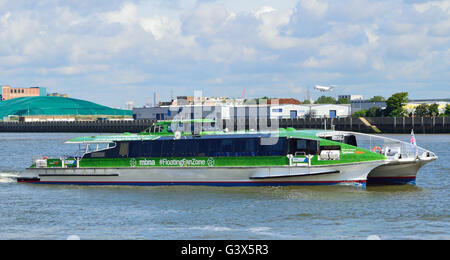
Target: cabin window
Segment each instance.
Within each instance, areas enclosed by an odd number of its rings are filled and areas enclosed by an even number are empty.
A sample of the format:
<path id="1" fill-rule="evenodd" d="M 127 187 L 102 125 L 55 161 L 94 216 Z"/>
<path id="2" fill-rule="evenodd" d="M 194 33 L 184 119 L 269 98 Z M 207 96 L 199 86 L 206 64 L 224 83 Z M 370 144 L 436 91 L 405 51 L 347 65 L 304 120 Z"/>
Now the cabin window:
<path id="1" fill-rule="evenodd" d="M 91 157 L 94 158 L 104 158 L 105 156 L 105 152 L 95 152 L 91 154 Z"/>
<path id="2" fill-rule="evenodd" d="M 296 155 L 317 155 L 319 150 L 318 145 L 319 147 L 319 141 L 315 140 L 299 139 L 291 139 L 290 148 L 290 153 Z"/>
<path id="3" fill-rule="evenodd" d="M 258 144 L 259 148 L 258 147 L 257 154 L 257 155 L 262 156 L 281 156 L 286 154 L 286 139 L 284 138 L 279 138 L 277 143 L 273 145 L 262 145 L 261 143 L 262 139 Z"/>
<path id="4" fill-rule="evenodd" d="M 233 156 L 237 157 L 246 156 L 283 156 L 287 154 L 287 142 L 285 138 L 280 138 L 277 144 L 273 145 L 261 145 L 261 142 L 259 138 L 234 138 L 212 139 L 195 139 L 166 140 L 142 141 L 131 142 L 129 145 L 129 156 L 134 158 L 145 157 L 214 157 Z M 122 145 L 120 148 L 120 154 L 122 157 Z"/>
<path id="5" fill-rule="evenodd" d="M 220 149 L 223 152 L 233 152 L 233 146 L 234 140 L 230 139 L 226 139 L 222 140 L 222 141 Z"/>
<path id="6" fill-rule="evenodd" d="M 345 136 L 345 143 L 353 146 L 358 146 L 357 144 L 357 140 L 355 135 L 351 135 L 349 136 Z"/>
<path id="7" fill-rule="evenodd" d="M 166 141 L 162 143 L 161 154 L 164 157 L 172 157 L 174 154 L 173 147 L 174 149 L 174 141 Z"/>
<path id="8" fill-rule="evenodd" d="M 322 146 L 321 145 L 320 150 L 341 150 L 341 146 L 339 145 L 331 145 L 329 146 Z"/>
<path id="9" fill-rule="evenodd" d="M 162 132 L 163 128 L 163 126 L 161 125 L 153 125 L 150 129 L 150 133 L 158 133 Z"/>
<path id="10" fill-rule="evenodd" d="M 297 140 L 297 149 L 295 150 L 300 151 L 306 151 L 307 149 L 307 140 Z"/>
<path id="11" fill-rule="evenodd" d="M 129 143 L 127 142 L 123 142 L 125 143 L 121 143 L 120 146 L 119 155 L 122 157 L 127 157 L 129 154 Z"/>

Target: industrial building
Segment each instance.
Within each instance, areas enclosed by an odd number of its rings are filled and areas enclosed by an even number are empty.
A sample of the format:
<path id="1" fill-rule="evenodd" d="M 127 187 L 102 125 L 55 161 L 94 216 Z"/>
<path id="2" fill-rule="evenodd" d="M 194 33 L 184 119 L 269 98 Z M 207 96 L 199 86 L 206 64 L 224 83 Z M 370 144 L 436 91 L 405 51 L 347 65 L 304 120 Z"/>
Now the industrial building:
<path id="1" fill-rule="evenodd" d="M 448 104 L 450 104 L 450 99 L 424 99 L 422 100 L 411 100 L 402 107 L 408 112 L 406 113 L 414 113 L 416 108 L 420 105 L 425 104 L 429 105 L 436 104 L 438 105 L 439 112 L 442 114 L 445 113 L 445 109 Z M 387 101 L 374 102 L 367 100 L 363 100 L 359 101 L 351 101 L 351 108 L 352 114 L 356 112 L 369 109 L 373 107 L 376 107 L 382 110 L 386 109 L 387 105 Z"/>
<path id="2" fill-rule="evenodd" d="M 76 99 L 59 97 L 43 96 L 39 96 L 37 97 L 25 97 L 12 99 L 0 102 L 0 119 L 7 121 L 13 119 L 17 119 L 21 121 L 70 121 L 108 119 L 117 119 L 132 118 L 132 110 L 127 110 L 115 109 L 100 105 L 87 101 Z"/>
<path id="3" fill-rule="evenodd" d="M 352 114 L 359 111 L 366 110 L 367 110 L 373 107 L 376 107 L 383 110 L 384 109 L 386 109 L 387 105 L 388 104 L 384 101 L 374 102 L 367 100 L 362 100 L 360 101 L 351 101 L 351 108 Z"/>
<path id="4" fill-rule="evenodd" d="M 30 97 L 47 96 L 47 93 L 46 88 L 41 87 L 21 88 L 13 88 L 10 86 L 3 85 L 5 86 L 1 86 L 1 93 L 0 100 L 4 101 L 7 100 L 24 97 Z"/>
<path id="5" fill-rule="evenodd" d="M 449 104 L 450 104 L 450 99 L 424 99 L 422 100 L 410 100 L 403 108 L 409 113 L 414 113 L 417 107 L 423 104 L 429 105 L 436 104 L 438 105 L 439 113 L 441 114 L 445 113 L 446 106 Z"/>
<path id="6" fill-rule="evenodd" d="M 224 119 L 243 118 L 247 119 L 254 118 L 286 119 L 305 118 L 336 118 L 347 117 L 351 115 L 351 109 L 350 105 L 337 105 L 333 104 L 319 105 L 305 105 L 283 104 L 265 104 L 263 105 L 228 105 L 206 106 L 197 105 L 175 106 L 146 107 L 133 109 L 133 115 L 134 119 L 165 120 L 179 119 L 206 118 L 220 120 Z"/>
<path id="7" fill-rule="evenodd" d="M 351 101 L 360 101 L 364 100 L 363 96 L 361 95 L 340 95 L 339 94 L 338 99 L 347 99 Z"/>
<path id="8" fill-rule="evenodd" d="M 226 106 L 212 106 L 190 105 L 184 106 L 165 106 L 153 107 L 133 108 L 133 118 L 138 120 L 142 119 L 155 120 L 162 120 L 185 119 L 203 118 L 220 119 L 228 119 L 230 114 L 230 108 Z"/>

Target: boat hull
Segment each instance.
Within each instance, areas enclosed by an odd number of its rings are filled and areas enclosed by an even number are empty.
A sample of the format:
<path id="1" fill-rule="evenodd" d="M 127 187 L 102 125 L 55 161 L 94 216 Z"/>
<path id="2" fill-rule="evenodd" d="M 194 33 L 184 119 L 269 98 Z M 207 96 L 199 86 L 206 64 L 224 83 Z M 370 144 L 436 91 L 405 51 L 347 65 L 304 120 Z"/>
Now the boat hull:
<path id="1" fill-rule="evenodd" d="M 217 186 L 283 186 L 351 184 L 359 186 L 365 186 L 368 173 L 385 162 L 371 162 L 341 165 L 310 167 L 211 167 L 195 168 L 191 167 L 185 168 L 181 167 L 153 168 L 57 168 L 27 169 L 24 175 L 18 178 L 18 182 L 41 184 L 91 185 L 112 185 L 145 186 L 186 185 Z"/>
<path id="2" fill-rule="evenodd" d="M 433 160 L 415 160 L 407 162 L 391 162 L 385 165 L 382 165 L 372 170 L 369 174 L 367 180 L 367 184 L 408 184 L 415 185 L 418 172 L 424 165 L 428 163 Z"/>

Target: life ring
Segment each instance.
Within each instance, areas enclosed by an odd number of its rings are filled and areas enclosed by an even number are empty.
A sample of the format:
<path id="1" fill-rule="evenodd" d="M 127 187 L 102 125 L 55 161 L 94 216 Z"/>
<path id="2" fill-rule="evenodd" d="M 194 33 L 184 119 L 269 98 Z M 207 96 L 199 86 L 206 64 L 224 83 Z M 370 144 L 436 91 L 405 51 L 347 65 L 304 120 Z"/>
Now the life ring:
<path id="1" fill-rule="evenodd" d="M 382 151 L 381 147 L 377 146 L 376 146 L 372 148 L 372 152 L 374 152 L 378 150 L 378 154 L 379 152 L 381 155 Z"/>

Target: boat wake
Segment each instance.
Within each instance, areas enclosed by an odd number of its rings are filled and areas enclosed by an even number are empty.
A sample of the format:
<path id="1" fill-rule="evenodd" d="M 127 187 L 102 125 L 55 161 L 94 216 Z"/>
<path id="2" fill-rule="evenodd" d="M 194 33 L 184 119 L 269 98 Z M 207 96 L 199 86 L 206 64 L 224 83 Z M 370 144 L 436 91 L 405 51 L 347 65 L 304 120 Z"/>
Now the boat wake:
<path id="1" fill-rule="evenodd" d="M 0 173 L 0 184 L 8 183 L 12 183 L 16 182 L 16 178 L 20 176 L 18 174 L 10 173 Z"/>

